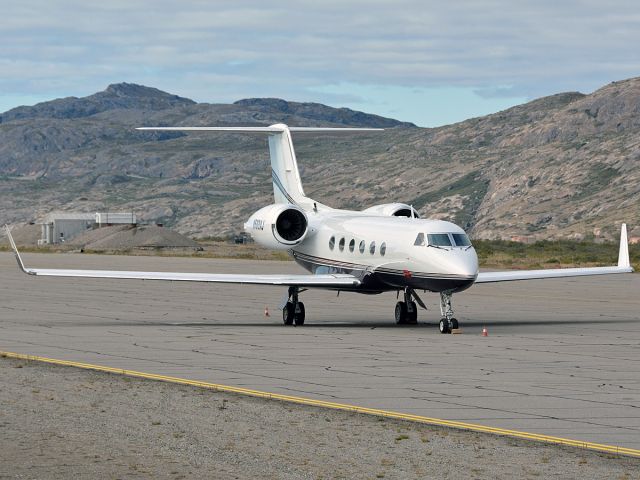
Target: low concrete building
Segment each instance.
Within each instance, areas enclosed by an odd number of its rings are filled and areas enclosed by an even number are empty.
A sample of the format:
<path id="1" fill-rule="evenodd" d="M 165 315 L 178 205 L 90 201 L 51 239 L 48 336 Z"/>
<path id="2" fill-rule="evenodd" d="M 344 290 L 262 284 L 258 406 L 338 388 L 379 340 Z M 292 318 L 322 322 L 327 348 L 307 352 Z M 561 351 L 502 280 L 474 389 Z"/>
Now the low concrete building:
<path id="1" fill-rule="evenodd" d="M 95 214 L 95 220 L 98 226 L 104 226 L 120 224 L 136 224 L 136 215 L 131 212 L 127 213 L 117 212 L 99 212 Z"/>
<path id="2" fill-rule="evenodd" d="M 109 212 L 99 212 L 97 213 L 53 213 L 46 216 L 40 224 L 42 229 L 41 239 L 38 241 L 38 245 L 55 244 L 63 243 L 86 231 L 103 226 L 118 224 L 136 224 L 136 217 L 134 213 Z"/>

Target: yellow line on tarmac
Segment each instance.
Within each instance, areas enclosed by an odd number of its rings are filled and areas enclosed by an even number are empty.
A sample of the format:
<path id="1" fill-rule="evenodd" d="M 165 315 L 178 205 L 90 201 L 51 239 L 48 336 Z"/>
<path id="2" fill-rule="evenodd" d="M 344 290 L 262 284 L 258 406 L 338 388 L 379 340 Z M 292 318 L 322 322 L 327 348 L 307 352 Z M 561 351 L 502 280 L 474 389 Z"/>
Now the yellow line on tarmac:
<path id="1" fill-rule="evenodd" d="M 571 446 L 601 452 L 640 457 L 640 450 L 532 433 L 449 420 L 421 416 L 319 400 L 273 393 L 194 380 L 110 367 L 9 352 L 0 351 L 0 357 L 28 360 L 73 367 L 172 383 L 199 387 L 222 392 L 226 392 L 317 407 L 321 407 L 413 422 L 505 436 L 555 444 Z"/>

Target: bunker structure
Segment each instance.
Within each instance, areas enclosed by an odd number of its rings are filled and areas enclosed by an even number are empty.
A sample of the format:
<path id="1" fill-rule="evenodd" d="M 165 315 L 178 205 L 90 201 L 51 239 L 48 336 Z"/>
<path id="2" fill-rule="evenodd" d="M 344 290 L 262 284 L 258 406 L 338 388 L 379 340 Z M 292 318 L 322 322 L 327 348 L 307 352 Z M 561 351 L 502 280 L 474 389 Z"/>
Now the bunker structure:
<path id="1" fill-rule="evenodd" d="M 48 214 L 40 223 L 42 230 L 41 238 L 38 241 L 38 245 L 58 244 L 63 243 L 88 230 L 105 226 L 118 225 L 136 225 L 137 222 L 135 213 L 111 212 L 98 212 L 96 213 L 54 213 Z"/>

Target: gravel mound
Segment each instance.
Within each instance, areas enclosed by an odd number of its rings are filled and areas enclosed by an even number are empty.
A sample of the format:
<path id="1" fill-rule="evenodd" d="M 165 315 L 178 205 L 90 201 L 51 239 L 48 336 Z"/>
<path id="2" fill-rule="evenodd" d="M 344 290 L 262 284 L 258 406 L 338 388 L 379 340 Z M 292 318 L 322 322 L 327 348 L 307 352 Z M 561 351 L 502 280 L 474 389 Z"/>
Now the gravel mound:
<path id="1" fill-rule="evenodd" d="M 185 236 L 166 228 L 150 225 L 133 227 L 129 225 L 97 228 L 72 239 L 69 243 L 88 250 L 119 250 L 135 248 L 197 248 L 200 244 Z"/>
<path id="2" fill-rule="evenodd" d="M 66 244 L 81 247 L 86 247 L 87 245 L 107 239 L 113 235 L 132 228 L 131 225 L 118 225 L 116 226 L 111 226 L 93 229 L 87 231 L 66 241 Z"/>

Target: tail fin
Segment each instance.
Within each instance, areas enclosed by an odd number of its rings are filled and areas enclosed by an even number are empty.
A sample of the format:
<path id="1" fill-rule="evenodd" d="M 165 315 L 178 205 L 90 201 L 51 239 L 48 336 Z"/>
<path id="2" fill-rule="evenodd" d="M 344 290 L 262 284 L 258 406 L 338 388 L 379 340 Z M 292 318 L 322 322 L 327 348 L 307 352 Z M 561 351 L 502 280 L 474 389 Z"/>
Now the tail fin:
<path id="1" fill-rule="evenodd" d="M 313 201 L 305 196 L 301 181 L 294 149 L 291 137 L 291 132 L 328 132 L 379 131 L 384 129 L 372 128 L 341 128 L 289 127 L 284 124 L 276 124 L 266 127 L 141 127 L 136 130 L 181 131 L 217 131 L 251 133 L 268 133 L 274 195 L 275 203 L 289 203 L 309 207 Z"/>
<path id="2" fill-rule="evenodd" d="M 309 202 L 304 192 L 300 176 L 290 131 L 285 125 L 281 124 L 273 125 L 273 127 L 282 127 L 282 131 L 271 133 L 268 139 L 270 155 L 275 203 L 303 204 Z"/>

